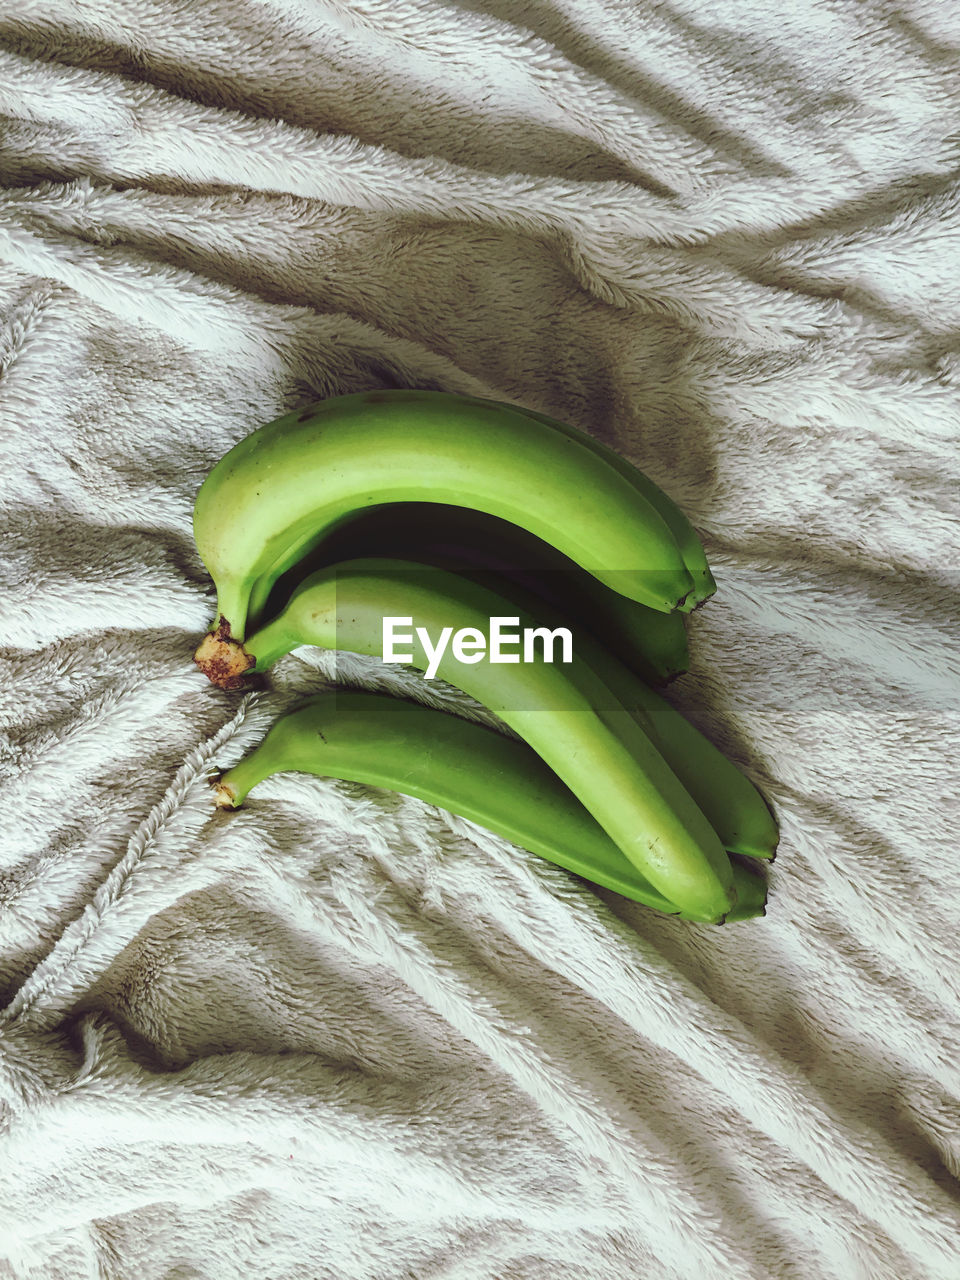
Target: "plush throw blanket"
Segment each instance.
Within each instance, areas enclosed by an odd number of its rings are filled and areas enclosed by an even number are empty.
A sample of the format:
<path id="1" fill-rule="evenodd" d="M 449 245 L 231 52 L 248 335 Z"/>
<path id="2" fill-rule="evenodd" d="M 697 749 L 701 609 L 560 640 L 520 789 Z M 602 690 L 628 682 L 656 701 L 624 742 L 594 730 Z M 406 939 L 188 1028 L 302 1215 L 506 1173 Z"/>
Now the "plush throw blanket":
<path id="1" fill-rule="evenodd" d="M 266 0 L 0 0 L 0 729 L 0 1277 L 9 1280 L 956 1280 L 960 1273 L 960 574 L 960 9 L 937 0 L 713 0 Z M 212 618 L 214 589 L 192 543 L 191 506 L 204 475 L 239 438 L 283 412 L 334 394 L 383 386 L 431 387 L 510 400 L 581 426 L 643 468 L 679 502 L 702 534 L 720 589 L 689 621 L 691 668 L 666 695 L 759 785 L 783 828 L 766 918 L 715 929 L 654 915 L 434 807 L 371 788 L 289 773 L 269 779 L 236 814 L 213 812 L 207 774 L 242 757 L 290 701 L 335 679 L 487 715 L 457 692 L 372 660 L 299 649 L 258 694 L 219 692 L 192 666 L 191 653 Z"/>

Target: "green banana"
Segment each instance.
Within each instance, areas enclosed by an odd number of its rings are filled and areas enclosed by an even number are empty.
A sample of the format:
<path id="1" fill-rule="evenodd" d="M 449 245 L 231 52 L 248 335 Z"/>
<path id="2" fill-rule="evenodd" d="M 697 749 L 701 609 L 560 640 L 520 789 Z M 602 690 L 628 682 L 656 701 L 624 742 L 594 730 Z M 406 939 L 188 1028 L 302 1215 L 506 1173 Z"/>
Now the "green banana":
<path id="1" fill-rule="evenodd" d="M 773 861 L 779 840 L 778 824 L 764 797 L 749 778 L 679 711 L 616 660 L 608 657 L 601 669 L 604 679 L 619 700 L 636 719 L 710 822 L 721 842 L 728 851 L 752 858 Z M 588 637 L 580 637 L 581 656 L 591 662 L 591 645 Z"/>
<path id="2" fill-rule="evenodd" d="M 341 522 L 315 550 L 274 583 L 262 615 L 267 618 L 277 613 L 298 583 L 311 572 L 344 559 L 388 555 L 454 570 L 488 569 L 562 609 L 566 617 L 586 627 L 626 664 L 653 683 L 665 683 L 688 668 L 689 660 L 685 622 L 680 612 L 663 613 L 610 590 L 547 543 L 512 524 L 484 512 L 432 503 L 395 503 L 360 510 Z"/>
<path id="3" fill-rule="evenodd" d="M 238 443 L 214 467 L 199 490 L 193 511 L 196 546 L 218 590 L 216 634 L 243 641 L 254 587 L 262 604 L 272 582 L 299 560 L 353 510 L 390 502 L 424 500 L 475 508 L 517 524 L 551 544 L 612 589 L 666 613 L 678 607 L 695 587 L 672 532 L 657 509 L 612 465 L 580 439 L 507 405 L 447 393 L 404 389 L 367 392 L 331 398 L 268 423 Z"/>
<path id="4" fill-rule="evenodd" d="M 655 507 L 673 533 L 681 552 L 683 560 L 694 581 L 694 589 L 678 607 L 680 612 L 689 612 L 716 593 L 717 585 L 709 566 L 701 540 L 688 518 L 672 499 L 649 477 L 614 450 L 580 429 L 533 410 L 514 405 L 512 407 L 557 429 L 576 439 L 580 439 L 598 455 L 607 461 L 634 486 L 638 493 Z"/>
<path id="5" fill-rule="evenodd" d="M 573 634 L 573 650 L 585 664 L 602 679 L 611 696 L 633 716 L 711 824 L 725 849 L 748 857 L 773 860 L 779 839 L 778 825 L 764 797 L 745 774 L 676 709 L 600 643 L 596 637 L 574 623 L 560 610 L 540 601 L 521 584 L 479 571 L 469 569 L 465 576 L 496 589 L 514 609 L 538 618 L 539 625 L 552 629 L 565 625 Z"/>
<path id="6" fill-rule="evenodd" d="M 263 671 L 285 653 L 306 644 L 381 656 L 384 617 L 412 617 L 427 636 L 412 633 L 410 664 L 436 673 L 485 705 L 528 742 L 569 787 L 646 878 L 686 914 L 706 922 L 718 922 L 732 909 L 735 891 L 730 860 L 711 825 L 645 733 L 590 666 L 576 656 L 563 665 L 545 661 L 542 654 L 526 662 L 499 666 L 481 654 L 460 662 L 447 650 L 436 662 L 436 653 L 429 654 L 423 640 L 443 627 L 484 634 L 494 617 L 519 617 L 518 627 L 536 629 L 536 619 L 520 613 L 499 593 L 459 575 L 406 561 L 372 559 L 347 562 L 309 576 L 296 590 L 280 615 L 243 643 L 210 633 L 197 651 L 196 662 L 222 687 L 236 687 L 248 672 Z"/>
<path id="7" fill-rule="evenodd" d="M 217 804 L 225 808 L 239 808 L 255 785 L 274 773 L 292 771 L 349 780 L 401 792 L 467 818 L 571 872 L 659 912 L 684 916 L 675 904 L 654 890 L 570 791 L 527 744 L 460 717 L 380 693 L 335 690 L 311 697 L 275 721 L 263 741 L 241 761 L 215 779 Z M 726 917 L 727 922 L 764 915 L 766 888 L 763 878 L 736 863 L 732 866 L 738 901 Z"/>
<path id="8" fill-rule="evenodd" d="M 565 559 L 543 543 L 483 513 L 424 504 L 394 504 L 360 513 L 333 532 L 319 549 L 324 555 L 308 557 L 311 567 L 383 552 L 438 567 L 461 572 L 500 592 L 509 603 L 551 628 L 566 626 L 573 632 L 573 649 L 598 675 L 640 724 L 713 827 L 725 849 L 753 858 L 773 859 L 779 838 L 778 826 L 762 794 L 746 776 L 670 703 L 647 686 L 636 670 L 646 660 L 661 676 L 679 668 L 687 649 L 683 616 L 656 612 L 609 591 L 572 565 L 555 573 L 552 567 Z M 544 599 L 529 589 L 529 575 L 500 569 L 511 561 L 521 567 L 548 565 L 534 580 Z M 295 588 L 297 580 L 291 573 L 286 592 Z"/>

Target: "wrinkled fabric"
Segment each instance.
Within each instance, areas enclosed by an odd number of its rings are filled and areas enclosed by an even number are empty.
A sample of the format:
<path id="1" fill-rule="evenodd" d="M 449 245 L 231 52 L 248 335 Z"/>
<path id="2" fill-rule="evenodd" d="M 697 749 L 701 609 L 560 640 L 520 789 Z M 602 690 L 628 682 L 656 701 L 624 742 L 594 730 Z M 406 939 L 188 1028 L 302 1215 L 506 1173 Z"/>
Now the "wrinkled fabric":
<path id="1" fill-rule="evenodd" d="M 955 1280 L 960 1272 L 960 878 L 957 836 L 960 735 L 960 78 L 960 13 L 939 2 L 682 3 L 330 0 L 177 4 L 170 0 L 0 0 L 0 1165 L 0 1276 L 16 1280 L 699 1280 Z M 764 918 L 713 929 L 654 915 L 437 808 L 378 789 L 290 773 L 269 778 L 235 814 L 213 811 L 208 776 L 240 759 L 293 699 L 340 679 L 493 720 L 458 691 L 369 659 L 298 649 L 252 694 L 215 690 L 191 663 L 216 599 L 190 532 L 195 491 L 218 458 L 262 422 L 330 395 L 384 386 L 430 387 L 512 401 L 579 425 L 641 467 L 684 508 L 703 538 L 719 589 L 688 621 L 692 667 L 665 694 L 754 780 L 774 808 L 783 833 Z"/>

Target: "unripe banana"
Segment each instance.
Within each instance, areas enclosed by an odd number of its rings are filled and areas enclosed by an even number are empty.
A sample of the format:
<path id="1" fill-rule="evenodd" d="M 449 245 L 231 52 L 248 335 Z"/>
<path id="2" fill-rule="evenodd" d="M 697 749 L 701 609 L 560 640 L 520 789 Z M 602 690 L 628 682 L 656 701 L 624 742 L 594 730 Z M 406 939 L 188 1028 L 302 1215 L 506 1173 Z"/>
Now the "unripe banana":
<path id="1" fill-rule="evenodd" d="M 778 825 L 764 797 L 747 776 L 675 708 L 600 643 L 588 630 L 571 621 L 566 613 L 541 602 L 517 582 L 470 569 L 465 575 L 498 591 L 513 608 L 529 615 L 536 615 L 539 625 L 553 629 L 564 625 L 573 633 L 573 649 L 581 661 L 600 677 L 612 696 L 634 717 L 711 824 L 725 849 L 748 857 L 773 860 L 779 839 Z"/>
<path id="2" fill-rule="evenodd" d="M 459 572 L 498 591 L 509 603 L 552 629 L 564 625 L 573 633 L 573 651 L 592 668 L 641 725 L 713 827 L 725 850 L 754 858 L 773 859 L 779 838 L 777 824 L 761 792 L 715 745 L 636 673 L 645 659 L 661 675 L 677 670 L 686 655 L 686 634 L 682 615 L 658 613 L 610 591 L 537 539 L 482 513 L 427 504 L 393 504 L 358 514 L 336 530 L 309 560 L 313 568 L 360 556 L 392 555 Z M 287 598 L 299 580 L 291 572 L 285 585 Z M 535 566 L 542 571 L 535 576 L 521 571 Z M 510 563 L 522 567 L 520 572 L 502 569 Z"/>
<path id="3" fill-rule="evenodd" d="M 732 908 L 735 894 L 730 861 L 710 824 L 650 740 L 594 671 L 574 654 L 570 664 L 547 663 L 539 653 L 534 660 L 499 666 L 484 655 L 473 665 L 457 660 L 448 648 L 436 672 L 489 708 L 531 745 L 583 803 L 619 847 L 655 888 L 693 918 L 710 923 L 721 920 Z M 446 628 L 487 632 L 492 617 L 519 617 L 519 628 L 536 628 L 537 620 L 519 613 L 502 595 L 462 576 L 408 562 L 370 559 L 343 563 L 308 577 L 295 592 L 281 614 L 242 645 L 210 634 L 198 650 L 197 663 L 225 687 L 238 682 L 246 671 L 263 671 L 283 654 L 306 644 L 381 656 L 384 617 L 411 617 L 430 634 Z M 414 633 L 411 665 L 427 670 L 431 663 L 420 636 Z"/>
<path id="4" fill-rule="evenodd" d="M 550 545 L 519 527 L 485 512 L 433 503 L 393 503 L 359 511 L 342 521 L 317 548 L 276 581 L 262 614 L 267 618 L 276 614 L 300 581 L 310 573 L 343 560 L 371 556 L 398 557 L 455 571 L 487 569 L 561 609 L 565 619 L 587 628 L 629 667 L 654 683 L 665 683 L 688 668 L 689 656 L 684 618 L 679 612 L 664 613 L 613 592 Z M 251 612 L 255 610 L 258 594 L 256 587 L 251 597 Z M 528 611 L 537 612 L 532 600 Z"/>
<path id="5" fill-rule="evenodd" d="M 779 840 L 778 824 L 764 797 L 751 780 L 679 711 L 632 672 L 612 658 L 607 658 L 601 669 L 604 679 L 621 702 L 635 717 L 708 819 L 726 850 L 747 857 L 773 861 Z M 590 662 L 591 641 L 581 636 L 581 655 Z"/>
<path id="6" fill-rule="evenodd" d="M 681 612 L 689 612 L 714 594 L 717 586 L 709 566 L 701 540 L 688 518 L 672 499 L 647 475 L 614 450 L 580 429 L 530 409 L 513 406 L 531 417 L 536 418 L 577 439 L 583 439 L 598 455 L 606 460 L 635 487 L 636 491 L 656 508 L 676 538 L 684 562 L 694 581 L 694 589 L 678 607 Z"/>
<path id="7" fill-rule="evenodd" d="M 659 513 L 617 469 L 580 440 L 508 406 L 437 391 L 387 390 L 336 397 L 270 422 L 241 441 L 212 469 L 197 495 L 194 512 L 194 534 L 198 550 L 218 590 L 216 632 L 240 641 L 246 635 L 250 597 L 258 579 L 276 579 L 329 533 L 339 520 L 359 508 L 392 502 L 427 500 L 486 511 L 520 526 L 553 545 L 614 590 L 666 613 L 678 607 L 694 587 L 671 529 Z"/>
<path id="8" fill-rule="evenodd" d="M 278 772 L 295 771 L 353 781 L 410 795 L 468 819 L 582 877 L 659 912 L 684 916 L 640 874 L 571 792 L 528 745 L 488 727 L 418 704 L 369 691 L 335 690 L 311 697 L 275 721 L 260 744 L 217 780 L 217 803 L 223 808 L 239 808 L 257 783 Z M 726 922 L 764 915 L 766 887 L 762 878 L 734 863 L 737 901 Z"/>

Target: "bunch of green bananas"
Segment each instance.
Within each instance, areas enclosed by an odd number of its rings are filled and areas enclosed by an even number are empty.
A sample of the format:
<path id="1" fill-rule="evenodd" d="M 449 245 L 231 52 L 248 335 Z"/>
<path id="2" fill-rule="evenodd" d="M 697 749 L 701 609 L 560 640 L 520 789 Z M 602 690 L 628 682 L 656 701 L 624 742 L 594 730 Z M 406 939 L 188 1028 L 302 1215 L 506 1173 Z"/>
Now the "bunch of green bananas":
<path id="1" fill-rule="evenodd" d="M 194 538 L 218 591 L 216 624 L 197 649 L 196 662 L 215 684 L 233 689 L 304 643 L 381 656 L 385 618 L 411 619 L 421 625 L 408 639 L 411 664 L 460 688 L 496 714 L 517 739 L 446 713 L 380 694 L 338 691 L 309 699 L 277 722 L 254 752 L 218 779 L 218 804 L 236 808 L 263 777 L 288 768 L 382 786 L 439 804 L 623 896 L 690 920 L 715 924 L 764 914 L 765 882 L 737 858 L 772 859 L 779 836 L 774 818 L 754 785 L 652 687 L 687 669 L 685 614 L 717 589 L 699 539 L 683 513 L 649 478 L 585 433 L 517 406 L 439 391 L 387 390 L 336 397 L 269 423 L 240 442 L 213 469 L 196 496 Z M 525 629 L 566 627 L 573 637 L 572 659 L 559 663 L 531 649 L 522 662 L 427 648 L 429 631 L 483 636 L 493 618 L 505 618 Z"/>

